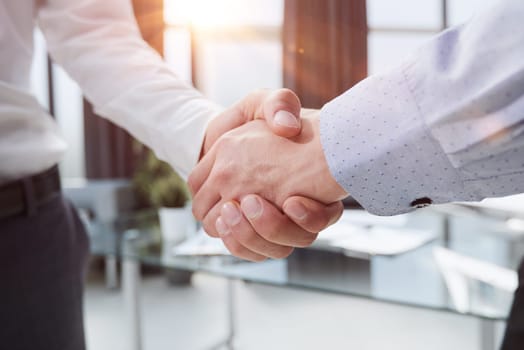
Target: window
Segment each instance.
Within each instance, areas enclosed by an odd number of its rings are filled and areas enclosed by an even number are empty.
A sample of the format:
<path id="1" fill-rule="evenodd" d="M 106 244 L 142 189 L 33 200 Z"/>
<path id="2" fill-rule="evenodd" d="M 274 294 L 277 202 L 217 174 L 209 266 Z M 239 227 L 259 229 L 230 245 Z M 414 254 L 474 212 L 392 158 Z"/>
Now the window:
<path id="1" fill-rule="evenodd" d="M 281 30 L 283 18 L 283 0 L 190 0 L 165 0 L 165 15 L 166 27 L 165 44 L 166 60 L 177 72 L 181 77 L 188 80 L 191 76 L 195 84 L 207 97 L 223 105 L 231 105 L 251 91 L 260 88 L 278 88 L 282 86 L 282 59 Z M 191 74 L 192 64 L 195 68 Z"/>
<path id="2" fill-rule="evenodd" d="M 447 26 L 460 24 L 467 20 L 476 12 L 495 2 L 496 0 L 400 0 L 393 1 L 382 0 L 367 0 L 369 35 L 368 39 L 369 43 L 369 74 L 373 74 L 393 67 L 400 63 L 405 57 L 427 40 Z"/>
<path id="3" fill-rule="evenodd" d="M 164 16 L 165 24 L 165 55 L 167 63 L 186 81 L 193 81 L 206 96 L 222 105 L 228 105 L 238 100 L 251 91 L 260 88 L 278 88 L 283 85 L 282 28 L 284 12 L 284 0 L 165 0 Z M 495 2 L 497 0 L 367 0 L 368 40 L 368 73 L 373 74 L 396 65 L 408 54 L 448 24 L 455 25 L 468 19 L 477 11 Z M 53 84 L 53 105 L 56 118 L 70 147 L 61 166 L 62 176 L 67 177 L 85 177 L 84 132 L 82 97 L 80 88 L 57 66 L 52 68 Z M 35 31 L 35 55 L 32 74 L 32 88 L 39 101 L 45 108 L 49 108 L 49 96 L 47 58 L 44 38 L 40 32 Z"/>

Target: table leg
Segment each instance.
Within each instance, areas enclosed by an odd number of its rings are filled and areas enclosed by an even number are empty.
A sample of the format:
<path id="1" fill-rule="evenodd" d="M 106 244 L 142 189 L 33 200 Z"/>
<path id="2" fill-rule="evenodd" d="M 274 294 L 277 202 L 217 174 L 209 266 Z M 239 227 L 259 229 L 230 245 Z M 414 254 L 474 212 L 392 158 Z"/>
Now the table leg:
<path id="1" fill-rule="evenodd" d="M 234 343 L 236 330 L 235 323 L 235 303 L 234 286 L 235 281 L 229 277 L 227 280 L 226 293 L 227 323 L 228 327 L 226 339 L 215 345 L 211 347 L 211 350 L 216 350 L 223 349 L 234 350 Z"/>
<path id="2" fill-rule="evenodd" d="M 229 278 L 227 281 L 227 300 L 228 318 L 228 322 L 229 330 L 226 344 L 229 349 L 234 350 L 234 340 L 236 328 L 235 325 L 235 296 L 234 283 L 235 283 L 233 279 Z"/>
<path id="3" fill-rule="evenodd" d="M 105 258 L 105 274 L 106 288 L 111 289 L 116 289 L 118 286 L 117 260 L 117 258 L 113 255 L 107 255 Z"/>
<path id="4" fill-rule="evenodd" d="M 128 332 L 127 336 L 129 343 L 129 350 L 142 350 L 142 334 L 140 304 L 140 264 L 131 258 L 127 257 L 123 257 L 122 262 L 122 285 L 124 301 Z"/>
<path id="5" fill-rule="evenodd" d="M 496 321 L 482 318 L 479 320 L 480 324 L 480 350 L 496 350 Z"/>

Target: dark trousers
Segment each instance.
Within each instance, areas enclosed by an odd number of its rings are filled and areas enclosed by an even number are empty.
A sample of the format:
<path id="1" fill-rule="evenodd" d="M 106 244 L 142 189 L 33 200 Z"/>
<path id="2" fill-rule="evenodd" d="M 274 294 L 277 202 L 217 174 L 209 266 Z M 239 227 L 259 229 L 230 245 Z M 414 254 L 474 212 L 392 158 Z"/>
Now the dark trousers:
<path id="1" fill-rule="evenodd" d="M 0 348 L 12 350 L 81 350 L 85 349 L 83 322 L 83 288 L 88 249 L 87 236 L 75 210 L 60 194 L 39 207 L 37 212 L 31 216 L 19 216 L 0 220 Z"/>
<path id="2" fill-rule="evenodd" d="M 520 265 L 518 273 L 519 275 L 519 286 L 515 293 L 512 308 L 508 320 L 503 342 L 501 348 L 503 350 L 520 350 L 524 349 L 524 259 Z"/>

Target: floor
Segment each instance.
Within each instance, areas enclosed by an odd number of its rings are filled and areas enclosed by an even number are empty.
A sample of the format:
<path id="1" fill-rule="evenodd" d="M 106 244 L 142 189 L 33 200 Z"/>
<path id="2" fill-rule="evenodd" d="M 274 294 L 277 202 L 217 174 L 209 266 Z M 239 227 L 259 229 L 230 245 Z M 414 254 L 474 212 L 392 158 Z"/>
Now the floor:
<path id="1" fill-rule="evenodd" d="M 356 298 L 243 283 L 236 281 L 235 286 L 235 318 L 236 326 L 235 349 L 257 350 L 262 349 L 331 349 L 392 349 L 413 350 L 452 349 L 469 350 L 480 349 L 479 324 L 477 320 L 467 317 L 382 303 Z M 183 287 L 171 287 L 162 274 L 156 273 L 144 278 L 142 288 L 144 350 L 166 350 L 170 349 L 197 350 L 211 349 L 225 337 L 227 333 L 226 281 L 220 278 L 202 274 L 195 274 L 190 285 Z M 122 296 L 119 290 L 110 290 L 105 287 L 100 273 L 92 273 L 86 291 L 86 333 L 89 350 L 129 350 L 125 313 Z"/>

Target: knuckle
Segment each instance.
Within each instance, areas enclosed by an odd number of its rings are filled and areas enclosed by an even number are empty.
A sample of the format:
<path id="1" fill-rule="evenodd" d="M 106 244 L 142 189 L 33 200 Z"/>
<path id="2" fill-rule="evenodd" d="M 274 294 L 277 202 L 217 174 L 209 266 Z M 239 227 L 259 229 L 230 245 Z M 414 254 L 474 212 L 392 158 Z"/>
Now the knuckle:
<path id="1" fill-rule="evenodd" d="M 217 152 L 220 152 L 227 144 L 228 143 L 227 138 L 227 134 L 228 133 L 224 134 L 215 141 L 214 146 L 217 150 Z"/>
<path id="2" fill-rule="evenodd" d="M 218 236 L 214 223 L 212 223 L 212 221 L 209 217 L 205 217 L 202 223 L 202 225 L 206 233 L 211 236 L 216 237 Z"/>
<path id="3" fill-rule="evenodd" d="M 334 214 L 329 221 L 328 226 L 332 225 L 333 224 L 339 220 L 343 214 L 344 208 L 342 202 L 338 202 L 336 205 L 336 210 Z"/>
<path id="4" fill-rule="evenodd" d="M 292 247 L 290 247 L 288 251 L 283 258 L 287 258 L 294 252 L 294 248 Z"/>
<path id="5" fill-rule="evenodd" d="M 230 151 L 233 146 L 234 148 L 235 140 L 235 129 L 234 129 L 227 132 L 220 137 L 216 142 L 216 146 L 218 154 L 222 154 L 221 153 Z"/>
<path id="6" fill-rule="evenodd" d="M 232 179 L 238 179 L 238 176 L 236 176 L 233 167 L 218 167 L 216 173 L 212 175 L 213 179 L 214 188 L 216 188 L 218 194 L 225 198 L 231 198 L 229 199 L 236 198 L 233 196 L 237 186 L 233 183 Z"/>
<path id="7" fill-rule="evenodd" d="M 311 220 L 308 224 L 310 224 L 308 226 L 317 234 L 320 230 L 321 231 L 329 226 L 329 223 L 330 219 L 328 214 L 324 212 L 320 212 L 315 215 L 312 215 Z"/>
<path id="8" fill-rule="evenodd" d="M 193 173 L 192 173 L 188 176 L 187 183 L 187 184 L 192 194 L 195 194 L 196 184 L 196 175 Z"/>
<path id="9" fill-rule="evenodd" d="M 205 217 L 203 217 L 203 213 L 199 206 L 194 202 L 192 206 L 192 213 L 195 218 L 199 221 L 203 221 L 201 220 Z"/>
<path id="10" fill-rule="evenodd" d="M 259 88 L 249 93 L 248 97 L 251 97 L 257 99 L 266 95 L 270 92 L 270 89 L 266 88 Z"/>
<path id="11" fill-rule="evenodd" d="M 297 107 L 295 106 L 300 105 L 300 101 L 295 93 L 291 90 L 283 88 L 278 90 L 273 94 L 273 98 L 276 103 L 276 107 L 279 109 L 284 109 L 292 107 Z"/>
<path id="12" fill-rule="evenodd" d="M 282 259 L 286 258 L 292 253 L 293 249 L 294 248 L 288 247 L 283 247 L 274 251 L 271 257 L 275 259 Z"/>
<path id="13" fill-rule="evenodd" d="M 231 254 L 239 258 L 255 262 L 261 262 L 267 259 L 266 257 L 252 252 L 234 239 L 228 239 L 226 245 L 227 249 L 229 250 Z"/>
<path id="14" fill-rule="evenodd" d="M 232 255 L 242 258 L 244 257 L 245 253 L 245 248 L 239 244 L 236 240 L 228 239 L 227 242 L 226 246 Z"/>
<path id="15" fill-rule="evenodd" d="M 220 211 L 216 209 L 220 207 L 217 205 L 211 209 L 206 215 L 202 222 L 202 225 L 206 231 L 209 235 L 215 237 L 219 237 L 219 233 L 216 227 L 216 223 L 218 218 L 220 214 Z"/>
<path id="16" fill-rule="evenodd" d="M 233 233 L 236 239 L 240 241 L 247 247 L 253 247 L 257 245 L 258 241 L 259 241 L 257 236 L 254 232 L 247 230 L 242 231 L 240 230 L 235 230 Z"/>
<path id="17" fill-rule="evenodd" d="M 291 90 L 287 88 L 282 88 L 278 90 L 277 93 L 281 98 L 292 101 L 298 100 L 298 98 L 296 94 Z"/>
<path id="18" fill-rule="evenodd" d="M 310 234 L 303 240 L 301 248 L 305 248 L 311 246 L 314 242 L 318 236 L 318 234 Z"/>
<path id="19" fill-rule="evenodd" d="M 215 172 L 213 175 L 214 179 L 214 181 L 220 185 L 225 183 L 231 178 L 232 174 L 230 167 L 229 167 L 218 165 Z"/>
<path id="20" fill-rule="evenodd" d="M 277 242 L 280 236 L 280 231 L 275 229 L 271 229 L 266 232 L 265 232 L 263 236 L 266 240 L 270 242 Z"/>
<path id="21" fill-rule="evenodd" d="M 317 238 L 317 234 L 313 234 L 309 232 L 308 231 L 305 235 L 303 234 L 300 235 L 300 238 L 296 238 L 298 239 L 292 241 L 291 244 L 293 247 L 302 248 L 306 248 L 310 246 L 315 240 Z"/>
<path id="22" fill-rule="evenodd" d="M 268 257 L 262 256 L 252 256 L 246 259 L 254 262 L 262 262 L 268 259 L 266 258 Z"/>

